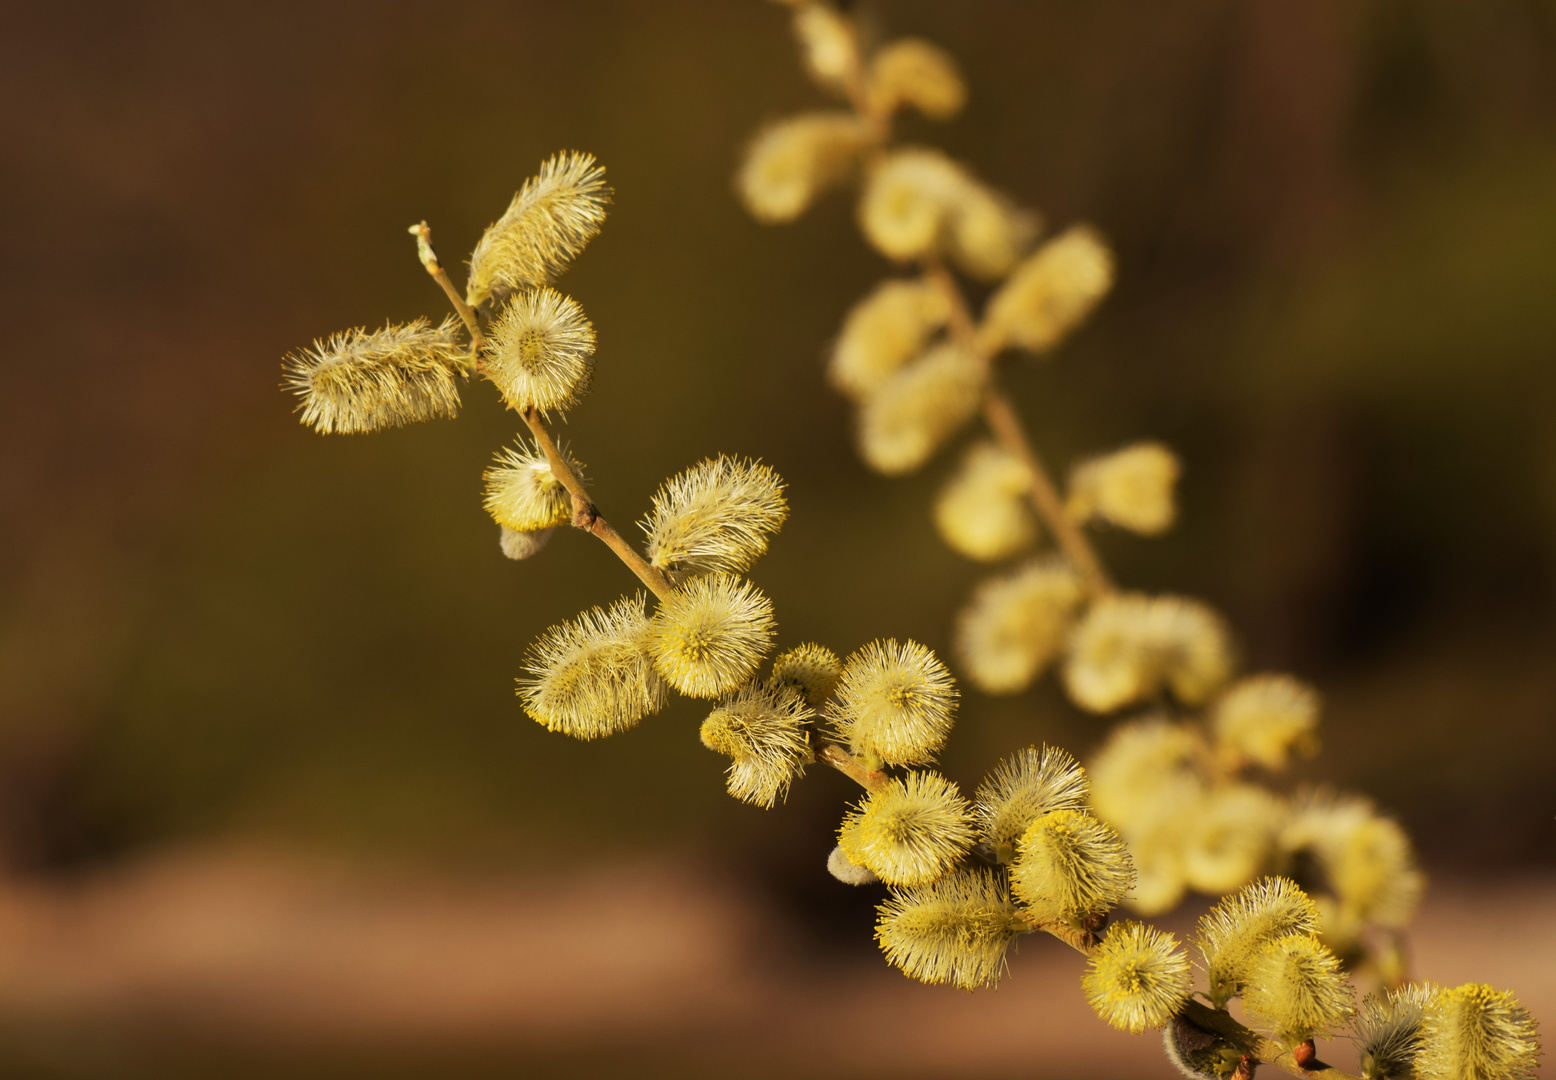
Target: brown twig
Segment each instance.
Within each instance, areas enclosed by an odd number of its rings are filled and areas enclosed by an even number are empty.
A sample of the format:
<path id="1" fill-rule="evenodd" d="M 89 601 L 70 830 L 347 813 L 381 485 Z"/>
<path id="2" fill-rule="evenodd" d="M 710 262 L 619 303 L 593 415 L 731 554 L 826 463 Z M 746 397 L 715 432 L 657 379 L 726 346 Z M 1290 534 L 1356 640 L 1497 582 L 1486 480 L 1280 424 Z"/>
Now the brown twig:
<path id="1" fill-rule="evenodd" d="M 518 411 L 545 455 L 551 470 L 568 492 L 573 506 L 573 525 L 592 534 L 604 542 L 633 573 L 663 602 L 674 590 L 665 575 L 640 555 L 606 520 L 589 497 L 581 481 L 559 450 L 536 407 L 531 406 Z M 409 228 L 409 232 L 417 238 L 418 256 L 424 268 L 440 286 L 471 333 L 475 371 L 484 370 L 479 354 L 485 343 L 476 312 L 462 297 L 441 265 L 432 246 L 430 228 L 424 221 Z"/>
<path id="2" fill-rule="evenodd" d="M 862 761 L 835 744 L 826 744 L 819 753 L 818 759 L 850 777 L 867 790 L 873 792 L 878 791 L 886 785 L 889 779 L 883 770 L 870 770 Z"/>
<path id="3" fill-rule="evenodd" d="M 1000 445 L 1026 467 L 1031 478 L 1028 490 L 1029 500 L 1094 597 L 1114 592 L 1114 587 L 1093 547 L 1083 531 L 1066 512 L 1056 487 L 1032 444 L 1018 415 L 999 386 L 991 369 L 982 406 L 983 419 Z M 976 326 L 961 290 L 948 269 L 937 260 L 925 260 L 924 267 L 925 276 L 940 289 L 950 303 L 949 329 L 953 339 L 964 348 L 988 361 L 977 340 Z"/>

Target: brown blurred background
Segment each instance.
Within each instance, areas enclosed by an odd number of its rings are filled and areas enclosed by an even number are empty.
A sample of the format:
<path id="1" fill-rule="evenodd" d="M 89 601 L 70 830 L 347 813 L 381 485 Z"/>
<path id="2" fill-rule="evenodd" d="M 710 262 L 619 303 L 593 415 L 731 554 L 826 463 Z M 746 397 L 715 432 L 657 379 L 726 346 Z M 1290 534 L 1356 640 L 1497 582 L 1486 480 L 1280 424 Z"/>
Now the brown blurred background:
<path id="1" fill-rule="evenodd" d="M 763 457 L 791 482 L 792 518 L 754 576 L 777 602 L 783 643 L 910 635 L 943 650 L 952 612 L 981 572 L 937 543 L 927 509 L 944 464 L 906 482 L 873 477 L 853 457 L 844 406 L 823 389 L 820 354 L 845 308 L 884 273 L 837 196 L 791 228 L 760 228 L 735 203 L 729 180 L 743 142 L 762 121 L 824 101 L 801 77 L 782 9 L 764 2 L 315 3 L 11 3 L 0 16 L 5 377 L 0 417 L 0 1067 L 18 1077 L 526 1075 L 1035 1075 L 1039 1070 L 1167 1076 L 1153 1044 L 1105 1032 L 1076 1000 L 1071 958 L 1031 946 L 997 996 L 922 989 L 885 970 L 870 941 L 872 895 L 837 885 L 820 870 L 847 784 L 815 775 L 770 814 L 733 803 L 684 699 L 629 734 L 588 746 L 546 733 L 522 714 L 511 692 L 523 647 L 547 626 L 634 584 L 598 543 L 567 534 L 531 563 L 508 563 L 479 504 L 479 473 L 515 429 L 487 388 L 473 388 L 461 419 L 370 436 L 321 438 L 299 426 L 279 385 L 281 355 L 335 329 L 444 312 L 404 227 L 425 217 L 451 266 L 545 155 L 564 147 L 595 152 L 618 191 L 612 219 L 560 285 L 586 307 L 601 335 L 597 389 L 566 425 L 607 515 L 627 526 L 661 479 L 718 450 Z M 1233 616 L 1251 666 L 1293 670 L 1326 690 L 1325 752 L 1302 775 L 1367 790 L 1412 827 L 1437 889 L 1420 933 L 1424 976 L 1539 979 L 1553 1004 L 1556 837 L 1556 5 L 1549 0 L 875 2 L 864 13 L 883 33 L 927 35 L 961 59 L 973 100 L 954 124 L 908 124 L 1059 224 L 1088 218 L 1117 244 L 1121 283 L 1098 317 L 1053 363 L 1020 370 L 1013 389 L 1054 464 L 1144 436 L 1167 440 L 1186 458 L 1182 525 L 1164 541 L 1105 536 L 1105 554 L 1126 583 L 1202 594 Z M 969 694 L 944 767 L 967 785 L 1011 747 L 1045 739 L 1086 755 L 1106 731 L 1044 687 L 1008 702 Z"/>

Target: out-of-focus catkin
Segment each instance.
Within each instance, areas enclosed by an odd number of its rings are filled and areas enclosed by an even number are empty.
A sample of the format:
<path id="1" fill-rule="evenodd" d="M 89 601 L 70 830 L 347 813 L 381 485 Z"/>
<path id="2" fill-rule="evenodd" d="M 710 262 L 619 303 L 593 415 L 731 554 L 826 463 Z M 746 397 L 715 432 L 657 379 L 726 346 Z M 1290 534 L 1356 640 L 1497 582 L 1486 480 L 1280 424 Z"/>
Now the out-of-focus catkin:
<path id="1" fill-rule="evenodd" d="M 878 49 L 871 58 L 868 71 L 868 90 L 872 109 L 885 115 L 903 106 L 912 106 L 931 119 L 944 120 L 956 115 L 966 103 L 967 91 L 953 58 L 937 46 L 919 39 L 900 39 Z"/>
<path id="2" fill-rule="evenodd" d="M 848 91 L 850 81 L 861 69 L 858 38 L 851 20 L 822 3 L 806 3 L 796 7 L 793 24 L 806 70 L 818 86 L 842 95 Z"/>
<path id="3" fill-rule="evenodd" d="M 668 684 L 689 697 L 714 698 L 732 692 L 748 680 L 770 648 L 775 627 L 771 601 L 751 583 L 721 572 L 695 578 L 676 589 L 660 606 L 651 623 L 648 638 L 655 665 Z"/>
<path id="4" fill-rule="evenodd" d="M 1084 598 L 1083 584 L 1067 563 L 1053 557 L 1036 560 L 1010 574 L 981 582 L 964 610 L 958 616 L 955 633 L 955 650 L 960 668 L 974 685 L 989 694 L 1014 694 L 1026 688 L 1045 669 L 1064 642 L 1074 613 Z"/>
<path id="5" fill-rule="evenodd" d="M 424 318 L 370 332 L 362 328 L 341 332 L 284 358 L 285 385 L 301 399 L 302 422 L 321 433 L 363 433 L 457 414 L 460 402 L 457 384 L 469 360 L 459 339 L 459 321 L 451 317 L 435 328 Z"/>
<path id="6" fill-rule="evenodd" d="M 941 490 L 934 505 L 934 520 L 940 534 L 949 546 L 970 558 L 987 562 L 1007 559 L 1033 546 L 1040 534 L 1035 514 L 1024 496 L 1032 484 L 1032 473 L 1020 459 L 990 440 L 979 440 L 970 446 L 957 470 Z"/>
<path id="7" fill-rule="evenodd" d="M 645 610 L 645 598 L 640 594 L 616 602 L 608 611 L 595 607 L 568 623 L 551 628 L 531 646 L 524 663 L 527 676 L 519 680 L 518 693 L 527 714 L 549 729 L 587 740 L 606 736 L 635 725 L 642 717 L 658 711 L 667 699 L 666 689 L 646 649 L 649 625 Z"/>
<path id="8" fill-rule="evenodd" d="M 1161 535 L 1172 526 L 1176 514 L 1174 490 L 1182 468 L 1177 458 L 1164 444 L 1148 442 L 1133 445 L 1077 464 L 1071 474 L 1067 511 L 1077 521 L 1103 520 L 1113 525 L 1147 536 Z"/>
<path id="9" fill-rule="evenodd" d="M 526 180 L 501 218 L 484 232 L 471 256 L 466 301 L 476 307 L 493 298 L 502 300 L 510 290 L 546 285 L 559 276 L 601 229 L 612 194 L 604 178 L 604 170 L 590 154 L 566 150 L 544 161 L 536 176 Z"/>
<path id="10" fill-rule="evenodd" d="M 518 447 L 506 449 L 497 456 L 496 463 L 483 474 L 485 510 L 503 527 L 521 533 L 535 532 L 570 523 L 573 510 L 571 496 L 552 470 L 548 458 L 522 438 Z M 559 451 L 577 478 L 583 479 L 582 467 L 564 448 Z"/>
<path id="11" fill-rule="evenodd" d="M 1111 1026 L 1138 1034 L 1165 1025 L 1185 1004 L 1193 987 L 1189 962 L 1173 935 L 1131 920 L 1112 926 L 1089 962 L 1081 983 L 1088 1000 L 1099 1016 Z"/>
<path id="12" fill-rule="evenodd" d="M 932 762 L 950 732 L 958 694 L 951 674 L 931 650 L 913 641 L 901 642 L 891 639 L 869 643 L 848 658 L 826 715 L 841 739 L 855 752 L 889 765 L 926 764 Z"/>
<path id="13" fill-rule="evenodd" d="M 864 401 L 858 415 L 858 441 L 861 454 L 867 465 L 887 475 L 900 475 L 919 469 L 977 412 L 988 375 L 987 366 L 979 357 L 950 342 L 935 346 L 882 381 Z"/>
<path id="14" fill-rule="evenodd" d="M 1048 241 L 1016 267 L 1004 285 L 990 298 L 979 334 L 989 352 L 1015 346 L 1038 354 L 1052 349 L 1090 314 L 1111 287 L 1113 279 L 1113 258 L 1102 238 L 1089 226 L 1077 225 Z"/>
<path id="15" fill-rule="evenodd" d="M 1260 786 L 1233 782 L 1210 790 L 1200 801 L 1187 807 L 1183 832 L 1182 865 L 1186 884 L 1208 895 L 1221 895 L 1245 885 L 1259 873 L 1271 869 L 1278 838 L 1287 813 L 1283 801 Z"/>
<path id="16" fill-rule="evenodd" d="M 1311 686 L 1289 675 L 1265 674 L 1245 678 L 1230 686 L 1216 702 L 1211 714 L 1211 726 L 1221 750 L 1235 763 L 1246 760 L 1274 769 L 1284 768 L 1293 753 L 1309 757 L 1317 751 L 1320 697 Z"/>
<path id="17" fill-rule="evenodd" d="M 1186 598 L 1125 593 L 1106 596 L 1094 603 L 1071 634 L 1064 671 L 1065 685 L 1074 703 L 1093 712 L 1109 712 L 1155 694 L 1165 683 L 1182 702 L 1193 705 L 1204 703 L 1227 681 L 1234 662 L 1225 622 L 1205 605 Z"/>
<path id="18" fill-rule="evenodd" d="M 783 481 L 773 469 L 761 463 L 720 455 L 677 475 L 662 485 L 642 526 L 647 536 L 648 561 L 678 581 L 689 575 L 719 571 L 738 574 L 749 568 L 767 549 L 769 537 L 780 529 L 788 514 Z"/>
<path id="19" fill-rule="evenodd" d="M 868 397 L 877 387 L 920 352 L 932 336 L 945 325 L 950 315 L 950 302 L 945 292 L 927 281 L 916 279 L 891 279 L 881 283 L 850 310 L 830 354 L 828 373 L 832 386 L 856 401 Z"/>
<path id="20" fill-rule="evenodd" d="M 1019 935 L 1030 931 L 997 874 L 987 870 L 962 869 L 925 886 L 896 891 L 878 910 L 876 937 L 888 961 L 911 977 L 930 984 L 949 984 L 966 990 L 995 986 L 1004 972 L 1007 950 Z"/>
<path id="21" fill-rule="evenodd" d="M 856 167 L 870 136 L 867 127 L 850 112 L 824 111 L 803 114 L 779 121 L 762 130 L 751 142 L 736 177 L 736 189 L 751 216 L 765 223 L 783 223 L 797 218 L 828 188 L 846 179 Z"/>
<path id="22" fill-rule="evenodd" d="M 969 805 L 952 782 L 934 772 L 911 772 L 871 793 L 841 825 L 837 842 L 851 862 L 867 867 L 889 885 L 908 886 L 926 884 L 944 875 L 976 840 Z"/>

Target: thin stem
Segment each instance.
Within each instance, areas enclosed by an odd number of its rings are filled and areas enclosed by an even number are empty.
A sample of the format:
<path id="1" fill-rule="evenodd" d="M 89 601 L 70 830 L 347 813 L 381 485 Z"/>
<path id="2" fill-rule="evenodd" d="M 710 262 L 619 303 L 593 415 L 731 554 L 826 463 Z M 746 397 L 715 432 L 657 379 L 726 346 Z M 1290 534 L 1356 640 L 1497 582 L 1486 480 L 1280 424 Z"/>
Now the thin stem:
<path id="1" fill-rule="evenodd" d="M 1065 511 L 1057 490 L 1027 436 L 1019 417 L 992 376 L 984 395 L 983 413 L 986 423 L 1004 449 L 1023 463 L 1030 473 L 1029 498 L 1069 560 L 1082 577 L 1093 596 L 1102 596 L 1112 593 L 1115 589 L 1087 537 Z"/>
<path id="2" fill-rule="evenodd" d="M 1031 478 L 1027 496 L 1094 597 L 1114 592 L 1114 587 L 1085 533 L 1066 513 L 1056 487 L 1033 446 L 1018 415 L 998 385 L 991 369 L 982 408 L 986 424 L 1004 449 L 1024 464 Z M 970 352 L 989 362 L 978 340 L 974 321 L 958 283 L 946 267 L 937 260 L 929 259 L 923 263 L 926 277 L 940 289 L 950 303 L 949 329 L 953 340 Z"/>
<path id="3" fill-rule="evenodd" d="M 850 777 L 867 790 L 873 792 L 878 791 L 886 785 L 889 779 L 883 771 L 870 769 L 861 761 L 836 744 L 826 744 L 819 753 L 818 759 Z"/>
<path id="4" fill-rule="evenodd" d="M 432 246 L 430 228 L 424 221 L 410 227 L 408 231 L 417 238 L 419 260 L 430 276 L 438 283 L 465 324 L 472 337 L 472 352 L 478 355 L 484 346 L 485 338 L 480 328 L 476 313 L 464 300 L 441 265 Z"/>
<path id="5" fill-rule="evenodd" d="M 618 557 L 662 602 L 674 591 L 665 575 L 642 557 L 602 516 L 552 438 L 537 408 L 530 406 L 519 412 L 546 457 L 552 472 L 568 492 L 573 506 L 573 525 L 591 533 L 605 543 Z M 424 221 L 410 227 L 409 232 L 417 238 L 419 261 L 440 286 L 471 333 L 475 371 L 484 369 L 479 354 L 485 343 L 476 312 L 463 298 L 441 265 L 432 246 L 430 228 Z"/>
<path id="6" fill-rule="evenodd" d="M 662 601 L 669 598 L 673 590 L 665 575 L 641 556 L 603 517 L 587 494 L 581 482 L 557 447 L 536 408 L 530 405 L 520 413 L 546 457 L 552 473 L 560 480 L 572 499 L 574 525 L 591 533 L 606 543 L 624 564 Z"/>

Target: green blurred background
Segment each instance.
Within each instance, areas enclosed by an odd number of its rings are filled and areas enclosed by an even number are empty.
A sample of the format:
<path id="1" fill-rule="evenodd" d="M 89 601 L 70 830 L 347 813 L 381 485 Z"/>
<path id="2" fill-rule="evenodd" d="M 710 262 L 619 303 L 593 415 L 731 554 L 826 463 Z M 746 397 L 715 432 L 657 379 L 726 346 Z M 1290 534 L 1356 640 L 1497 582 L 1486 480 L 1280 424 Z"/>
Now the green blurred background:
<path id="1" fill-rule="evenodd" d="M 853 457 L 845 407 L 823 387 L 822 351 L 845 309 L 886 272 L 835 195 L 793 227 L 758 227 L 735 203 L 730 178 L 744 142 L 761 122 L 826 101 L 803 80 L 780 6 L 750 1 L 482 3 L 16 3 L 0 16 L 5 391 L 0 396 L 0 850 L 15 874 L 65 875 L 181 843 L 253 837 L 352 856 L 540 872 L 591 855 L 667 848 L 711 853 L 787 907 L 807 934 L 868 956 L 869 899 L 840 894 L 817 872 L 847 786 L 831 774 L 807 781 L 774 813 L 734 804 L 694 733 L 703 708 L 681 699 L 633 732 L 589 746 L 541 730 L 512 696 L 523 648 L 546 627 L 635 584 L 599 543 L 564 534 L 530 563 L 505 561 L 479 499 L 481 469 L 516 432 L 488 387 L 472 388 L 460 419 L 369 436 L 321 437 L 299 426 L 279 385 L 281 355 L 337 328 L 444 313 L 404 227 L 425 217 L 451 267 L 545 156 L 561 147 L 593 151 L 618 192 L 606 229 L 559 285 L 589 311 L 601 339 L 595 391 L 565 424 L 607 516 L 628 527 L 663 478 L 716 451 L 763 457 L 791 483 L 792 518 L 753 577 L 776 601 L 783 644 L 816 639 L 844 652 L 875 636 L 911 636 L 945 650 L 952 613 L 981 573 L 936 541 L 927 508 L 946 461 L 907 481 L 871 476 Z M 926 35 L 960 58 L 973 93 L 964 117 L 944 126 L 908 122 L 907 136 L 940 144 L 1056 224 L 1091 220 L 1117 245 L 1119 289 L 1057 359 L 1016 371 L 1011 385 L 1043 451 L 1055 465 L 1141 437 L 1165 439 L 1185 458 L 1182 526 L 1163 540 L 1104 536 L 1105 555 L 1126 584 L 1199 594 L 1230 613 L 1251 666 L 1295 670 L 1328 694 L 1324 753 L 1302 775 L 1364 789 L 1405 819 L 1437 874 L 1556 866 L 1556 589 L 1556 5 L 1547 0 L 1266 0 L 875 2 L 862 11 L 882 33 Z M 1012 746 L 1046 739 L 1085 755 L 1107 730 L 1043 686 L 1014 701 L 968 694 L 944 767 L 968 784 Z"/>

